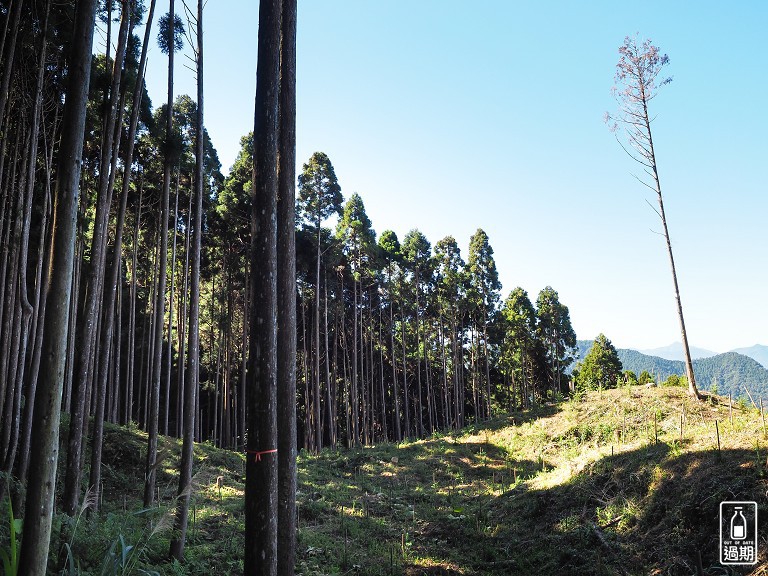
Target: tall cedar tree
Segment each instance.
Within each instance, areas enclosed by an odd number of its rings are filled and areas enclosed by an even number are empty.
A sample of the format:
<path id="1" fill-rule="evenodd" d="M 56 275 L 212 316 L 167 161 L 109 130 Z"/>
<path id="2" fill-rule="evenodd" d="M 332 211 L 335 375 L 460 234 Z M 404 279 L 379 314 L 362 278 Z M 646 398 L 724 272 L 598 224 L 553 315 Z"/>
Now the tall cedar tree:
<path id="1" fill-rule="evenodd" d="M 299 177 L 299 190 L 298 199 L 299 209 L 302 219 L 307 224 L 315 227 L 316 249 L 315 309 L 314 318 L 314 345 L 315 343 L 313 387 L 314 450 L 319 451 L 323 447 L 320 410 L 320 280 L 322 251 L 321 242 L 322 222 L 333 214 L 340 215 L 342 210 L 342 194 L 331 161 L 325 153 L 315 151 L 303 168 L 302 173 Z"/>
<path id="2" fill-rule="evenodd" d="M 568 307 L 560 303 L 558 294 L 552 287 L 548 286 L 540 291 L 536 301 L 537 323 L 537 335 L 540 343 L 544 348 L 544 356 L 549 374 L 549 385 L 553 393 L 566 393 L 563 378 L 565 371 L 572 363 L 575 358 L 573 351 L 576 345 L 576 336 L 571 324 Z"/>
<path id="3" fill-rule="evenodd" d="M 80 496 L 80 486 L 83 463 L 83 439 L 88 424 L 87 412 L 93 383 L 96 379 L 91 366 L 98 367 L 96 361 L 92 362 L 95 352 L 105 273 L 109 215 L 114 187 L 114 179 L 110 178 L 111 166 L 116 165 L 117 145 L 115 134 L 120 109 L 123 61 L 125 56 L 131 12 L 128 1 L 124 0 L 117 48 L 108 96 L 105 100 L 106 108 L 102 124 L 102 134 L 100 146 L 98 184 L 94 225 L 91 243 L 91 259 L 87 279 L 84 309 L 78 319 L 78 340 L 80 344 L 73 383 L 73 398 L 70 420 L 63 505 L 64 511 L 71 516 L 75 514 Z"/>
<path id="4" fill-rule="evenodd" d="M 194 223 L 192 227 L 192 266 L 190 282 L 190 299 L 187 370 L 183 401 L 183 439 L 176 512 L 174 528 L 175 535 L 170 544 L 170 555 L 181 562 L 183 558 L 188 521 L 189 504 L 192 490 L 192 481 L 194 430 L 196 421 L 195 406 L 196 393 L 199 381 L 199 310 L 200 288 L 200 262 L 202 231 L 203 196 L 205 191 L 204 178 L 204 158 L 205 152 L 203 71 L 203 0 L 197 0 L 196 32 L 197 46 L 195 52 L 196 67 L 197 101 L 195 124 L 195 175 L 194 180 L 195 212 Z"/>
<path id="5" fill-rule="evenodd" d="M 360 327 L 360 315 L 359 304 L 362 298 L 361 293 L 361 282 L 371 255 L 375 249 L 375 232 L 372 228 L 371 222 L 366 213 L 363 201 L 359 194 L 353 193 L 345 204 L 341 219 L 338 224 L 337 235 L 342 244 L 342 249 L 348 260 L 352 274 L 353 284 L 352 345 L 351 382 L 347 382 L 350 388 L 351 406 L 351 434 L 347 431 L 348 443 L 352 442 L 356 448 L 361 445 L 361 402 L 358 383 L 361 378 L 359 356 L 361 348 L 360 342 L 362 338 Z"/>
<path id="6" fill-rule="evenodd" d="M 254 125 L 254 176 L 252 214 L 251 295 L 249 356 L 247 374 L 247 423 L 245 509 L 245 551 L 244 572 L 246 576 L 275 576 L 277 572 L 277 461 L 277 428 L 276 407 L 277 383 L 277 226 L 280 54 L 282 4 L 281 0 L 261 0 L 259 12 L 257 78 Z"/>
<path id="7" fill-rule="evenodd" d="M 38 454 L 30 463 L 19 573 L 28 576 L 45 576 L 54 507 L 61 400 L 63 386 L 74 260 L 74 252 L 81 162 L 92 57 L 93 38 L 97 0 L 79 0 L 77 7 L 72 49 L 69 62 L 67 91 L 62 128 L 54 203 L 54 218 L 51 239 L 48 293 L 44 325 L 43 354 L 35 401 L 32 434 L 32 444 Z"/>
<path id="8" fill-rule="evenodd" d="M 278 464 L 278 512 L 277 571 L 279 576 L 294 576 L 297 523 L 296 498 L 297 470 L 296 363 L 297 340 L 296 327 L 296 298 L 297 292 L 296 271 L 295 204 L 296 114 L 296 54 L 297 0 L 283 0 L 281 28 L 280 85 L 280 125 L 277 218 L 277 286 L 278 296 L 277 413 L 280 424 L 277 432 Z"/>
<path id="9" fill-rule="evenodd" d="M 169 198 L 170 194 L 171 174 L 176 154 L 173 144 L 173 91 L 174 57 L 176 51 L 182 48 L 180 19 L 175 12 L 175 0 L 170 0 L 169 11 L 160 21 L 158 42 L 162 51 L 168 54 L 168 73 L 167 90 L 168 96 L 166 109 L 163 176 L 163 182 L 161 194 L 161 209 L 159 221 L 159 230 L 160 238 L 157 288 L 154 312 L 154 336 L 153 349 L 154 353 L 153 370 L 150 386 L 148 437 L 144 493 L 144 506 L 148 507 L 154 500 L 157 463 L 157 450 L 159 427 L 160 388 L 165 300 L 168 236 Z"/>
<path id="10" fill-rule="evenodd" d="M 641 183 L 656 193 L 659 208 L 657 214 L 661 220 L 671 269 L 682 342 L 685 358 L 686 374 L 689 386 L 689 393 L 696 398 L 700 397 L 696 383 L 689 347 L 673 253 L 664 206 L 651 128 L 651 118 L 648 108 L 650 102 L 657 94 L 659 88 L 671 82 L 671 77 L 659 78 L 661 71 L 669 62 L 668 56 L 660 53 L 659 49 L 649 39 L 639 43 L 637 38 L 627 36 L 619 50 L 620 58 L 617 65 L 613 90 L 619 106 L 618 112 L 615 116 L 605 115 L 614 132 L 621 126 L 628 145 L 622 147 L 633 159 L 644 167 L 644 172 L 652 179 L 652 185 L 640 179 Z"/>
<path id="11" fill-rule="evenodd" d="M 623 368 L 616 349 L 612 343 L 602 332 L 594 341 L 583 361 L 578 363 L 574 372 L 574 385 L 576 389 L 583 390 L 605 389 L 616 387 L 618 381 L 621 376 Z"/>

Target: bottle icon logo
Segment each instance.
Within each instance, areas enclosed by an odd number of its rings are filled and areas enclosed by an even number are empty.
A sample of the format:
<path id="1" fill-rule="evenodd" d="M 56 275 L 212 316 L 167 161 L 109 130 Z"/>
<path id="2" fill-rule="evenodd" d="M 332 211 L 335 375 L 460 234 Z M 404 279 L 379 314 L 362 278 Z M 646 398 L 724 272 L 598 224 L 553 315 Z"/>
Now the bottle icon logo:
<path id="1" fill-rule="evenodd" d="M 720 564 L 725 565 L 755 565 L 758 559 L 757 516 L 757 502 L 743 502 L 725 501 L 720 503 Z"/>
<path id="2" fill-rule="evenodd" d="M 742 512 L 742 507 L 738 506 L 734 508 L 734 513 L 731 519 L 730 526 L 730 535 L 732 540 L 742 540 L 746 538 L 747 532 L 746 520 Z"/>

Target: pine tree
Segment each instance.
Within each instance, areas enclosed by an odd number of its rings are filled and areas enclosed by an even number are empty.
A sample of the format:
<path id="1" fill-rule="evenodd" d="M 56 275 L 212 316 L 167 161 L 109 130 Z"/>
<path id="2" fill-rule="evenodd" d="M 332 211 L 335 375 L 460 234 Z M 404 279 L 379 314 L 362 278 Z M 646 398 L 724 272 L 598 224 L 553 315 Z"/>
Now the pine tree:
<path id="1" fill-rule="evenodd" d="M 604 389 L 616 387 L 618 381 L 622 374 L 623 367 L 615 347 L 607 337 L 600 333 L 582 362 L 578 363 L 574 371 L 574 387 L 579 390 L 587 390 Z"/>

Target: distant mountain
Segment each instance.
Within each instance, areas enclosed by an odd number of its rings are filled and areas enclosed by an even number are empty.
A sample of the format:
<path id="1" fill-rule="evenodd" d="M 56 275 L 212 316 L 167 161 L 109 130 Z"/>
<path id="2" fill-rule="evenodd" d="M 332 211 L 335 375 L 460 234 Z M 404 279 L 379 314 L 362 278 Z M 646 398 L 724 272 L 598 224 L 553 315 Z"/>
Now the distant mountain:
<path id="1" fill-rule="evenodd" d="M 734 351 L 694 360 L 693 365 L 698 387 L 702 390 L 711 390 L 715 383 L 719 395 L 732 394 L 735 399 L 742 398 L 749 402 L 747 389 L 757 403 L 761 397 L 768 403 L 768 369 L 752 358 Z M 658 381 L 666 380 L 672 374 L 685 375 L 684 361 L 680 360 L 669 360 L 661 357 L 648 355 L 631 349 L 617 349 L 624 370 L 631 370 L 638 376 L 646 369 Z M 578 341 L 579 360 L 583 359 L 593 342 L 589 341 Z"/>
<path id="2" fill-rule="evenodd" d="M 749 357 L 760 363 L 763 367 L 768 368 L 768 346 L 757 344 L 747 348 L 740 348 L 732 351 Z"/>
<path id="3" fill-rule="evenodd" d="M 715 383 L 719 394 L 726 395 L 730 392 L 735 397 L 742 397 L 748 400 L 748 395 L 744 389 L 748 389 L 755 402 L 761 397 L 768 402 L 768 370 L 754 359 L 735 352 L 729 352 L 712 357 L 697 360 L 693 362 L 697 383 L 702 388 L 709 391 Z"/>
<path id="4" fill-rule="evenodd" d="M 663 347 L 639 351 L 647 356 L 655 356 L 669 360 L 678 360 L 683 361 L 685 360 L 682 343 L 680 342 L 675 342 Z M 715 352 L 689 345 L 689 349 L 692 359 L 711 357 L 718 354 Z"/>
<path id="5" fill-rule="evenodd" d="M 670 360 L 660 357 L 647 355 L 632 349 L 617 349 L 619 359 L 621 360 L 624 370 L 632 370 L 638 377 L 643 371 L 647 371 L 653 376 L 655 381 L 664 381 L 672 374 L 681 375 L 685 374 L 685 369 L 683 361 L 677 360 Z"/>

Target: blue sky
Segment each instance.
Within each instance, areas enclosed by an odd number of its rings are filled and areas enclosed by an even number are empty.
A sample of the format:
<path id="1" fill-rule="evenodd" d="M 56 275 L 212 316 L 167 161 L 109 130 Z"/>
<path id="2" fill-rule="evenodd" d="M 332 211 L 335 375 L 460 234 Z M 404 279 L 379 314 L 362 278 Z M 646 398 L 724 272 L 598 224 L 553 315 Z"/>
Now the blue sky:
<path id="1" fill-rule="evenodd" d="M 469 238 L 478 227 L 488 232 L 506 295 L 519 285 L 534 299 L 540 289 L 551 284 L 568 307 L 579 339 L 592 339 L 602 331 L 620 347 L 652 348 L 680 339 L 671 276 L 657 216 L 646 203 L 656 198 L 631 176 L 640 173 L 603 122 L 603 114 L 616 108 L 611 92 L 618 48 L 627 34 L 651 38 L 671 58 L 667 73 L 675 78 L 652 103 L 654 140 L 690 342 L 717 352 L 768 341 L 766 246 L 768 128 L 765 30 L 768 26 L 768 4 L 761 2 L 543 2 L 422 0 L 299 0 L 297 157 L 300 165 L 319 149 L 331 157 L 345 197 L 358 191 L 376 230 L 394 229 L 400 237 L 418 227 L 432 243 L 453 234 L 466 254 Z M 234 161 L 241 136 L 252 128 L 258 4 L 255 0 L 209 0 L 206 6 L 206 124 L 226 171 Z M 151 50 L 147 84 L 154 106 L 165 100 L 165 58 L 156 46 Z M 193 73 L 179 66 L 176 76 L 176 93 L 195 94 Z M 158 0 L 158 13 L 167 12 L 167 0 Z"/>

